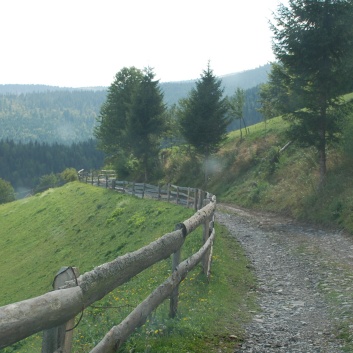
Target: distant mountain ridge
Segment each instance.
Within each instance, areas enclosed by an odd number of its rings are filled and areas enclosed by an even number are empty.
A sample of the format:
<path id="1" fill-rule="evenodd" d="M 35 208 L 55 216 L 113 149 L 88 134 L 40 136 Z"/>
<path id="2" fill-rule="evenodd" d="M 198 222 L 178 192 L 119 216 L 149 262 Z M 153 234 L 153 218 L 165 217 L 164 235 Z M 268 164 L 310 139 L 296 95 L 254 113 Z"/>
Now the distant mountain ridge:
<path id="1" fill-rule="evenodd" d="M 271 64 L 268 64 L 254 69 L 241 72 L 224 75 L 219 77 L 222 81 L 222 85 L 224 88 L 224 94 L 227 96 L 232 96 L 238 87 L 242 89 L 247 90 L 267 82 L 269 73 L 271 68 Z M 168 82 L 161 82 L 160 85 L 164 93 L 164 99 L 166 104 L 169 105 L 176 104 L 181 98 L 185 98 L 191 90 L 195 87 L 196 79 L 195 80 Z"/>
<path id="2" fill-rule="evenodd" d="M 93 137 L 93 132 L 100 109 L 106 98 L 107 87 L 88 87 L 76 88 L 52 86 L 37 84 L 26 85 L 16 84 L 0 85 L 0 139 L 6 139 L 24 142 L 36 141 L 40 142 L 69 144 L 73 142 L 85 141 Z M 225 95 L 233 95 L 237 87 L 244 89 L 248 94 L 248 101 L 252 101 L 245 107 L 251 124 L 262 119 L 256 109 L 256 103 L 259 85 L 267 81 L 267 76 L 271 66 L 268 64 L 255 69 L 227 75 L 220 77 Z M 161 82 L 160 87 L 164 94 L 164 100 L 167 106 L 175 105 L 182 98 L 186 98 L 191 90 L 195 87 L 196 80 L 173 82 Z M 238 128 L 233 122 L 232 129 Z"/>
<path id="3" fill-rule="evenodd" d="M 239 87 L 245 90 L 252 88 L 267 81 L 267 77 L 271 67 L 270 63 L 257 68 L 240 72 L 227 74 L 219 77 L 222 81 L 225 91 L 224 90 L 225 95 L 232 95 L 238 86 Z M 76 88 L 45 85 L 41 84 L 0 84 L 0 95 L 7 94 L 15 94 L 15 95 L 31 93 L 39 93 L 51 91 L 106 91 L 108 87 L 103 86 L 81 87 Z M 169 102 L 177 102 L 178 100 L 176 96 L 181 98 L 185 97 L 194 86 L 197 79 L 165 82 L 160 82 L 160 85 L 164 92 L 167 104 Z M 175 95 L 175 98 L 170 97 Z"/>

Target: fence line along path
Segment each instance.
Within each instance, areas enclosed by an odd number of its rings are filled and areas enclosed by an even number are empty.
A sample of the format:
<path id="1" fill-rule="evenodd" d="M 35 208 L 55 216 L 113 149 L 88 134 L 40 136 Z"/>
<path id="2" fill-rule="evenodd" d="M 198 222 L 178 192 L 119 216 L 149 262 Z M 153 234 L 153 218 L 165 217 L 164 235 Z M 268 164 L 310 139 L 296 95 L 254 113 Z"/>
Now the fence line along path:
<path id="1" fill-rule="evenodd" d="M 162 236 L 151 243 L 135 251 L 118 257 L 111 262 L 105 263 L 78 277 L 75 269 L 71 268 L 71 277 L 59 279 L 63 282 L 56 286 L 56 290 L 34 298 L 0 307 L 0 349 L 6 347 L 40 331 L 44 331 L 42 349 L 42 353 L 57 353 L 61 352 L 70 353 L 71 349 L 73 318 L 83 310 L 119 286 L 125 283 L 144 270 L 156 263 L 173 255 L 172 275 L 157 288 L 124 319 L 110 330 L 92 352 L 115 352 L 135 329 L 144 323 L 148 315 L 160 305 L 165 299 L 170 298 L 170 316 L 174 317 L 177 312 L 178 304 L 179 284 L 196 265 L 201 262 L 205 274 L 209 278 L 214 237 L 215 237 L 214 216 L 216 205 L 216 197 L 212 196 L 199 202 L 194 199 L 194 204 L 206 203 L 193 216 L 176 225 L 175 230 Z M 203 226 L 203 246 L 195 253 L 187 259 L 180 263 L 180 252 L 186 237 L 200 226 Z M 58 276 L 63 276 L 67 269 L 59 271 Z M 204 194 L 198 191 L 199 196 Z"/>
<path id="2" fill-rule="evenodd" d="M 192 207 L 196 210 L 201 208 L 205 193 L 200 189 L 197 188 L 183 187 L 171 184 L 161 185 L 163 186 L 157 186 L 146 183 L 139 183 L 128 181 L 117 181 L 115 172 L 110 170 L 104 170 L 96 172 L 87 172 L 81 169 L 78 173 L 79 180 L 82 182 L 91 184 L 97 186 L 113 189 L 117 191 L 142 198 L 146 197 L 175 203 L 183 205 L 187 207 Z"/>

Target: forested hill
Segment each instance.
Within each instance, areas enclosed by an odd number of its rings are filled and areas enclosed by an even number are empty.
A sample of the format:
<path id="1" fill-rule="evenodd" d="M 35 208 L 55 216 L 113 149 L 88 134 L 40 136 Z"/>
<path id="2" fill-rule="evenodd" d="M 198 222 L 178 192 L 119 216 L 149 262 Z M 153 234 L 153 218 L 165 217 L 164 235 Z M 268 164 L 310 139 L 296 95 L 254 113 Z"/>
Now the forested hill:
<path id="1" fill-rule="evenodd" d="M 50 91 L 20 94 L 6 94 L 0 95 L 0 139 L 7 139 L 24 142 L 36 141 L 50 143 L 59 143 L 68 144 L 83 141 L 93 137 L 92 133 L 100 108 L 106 97 L 106 91 L 78 91 L 61 90 L 57 91 Z"/>
<path id="2" fill-rule="evenodd" d="M 7 139 L 24 143 L 35 141 L 43 143 L 56 143 L 69 144 L 87 140 L 93 137 L 93 131 L 96 124 L 100 109 L 106 98 L 107 87 L 93 87 L 77 89 L 40 85 L 0 85 L 0 140 Z M 244 111 L 244 116 L 250 125 L 262 119 L 257 111 L 258 105 L 258 85 L 267 81 L 267 76 L 270 66 L 266 65 L 256 69 L 220 77 L 222 81 L 225 95 L 233 95 L 237 87 L 247 90 Z M 161 88 L 164 93 L 165 103 L 170 106 L 186 96 L 195 85 L 196 80 L 186 81 L 161 83 Z M 237 128 L 234 124 L 231 128 Z"/>

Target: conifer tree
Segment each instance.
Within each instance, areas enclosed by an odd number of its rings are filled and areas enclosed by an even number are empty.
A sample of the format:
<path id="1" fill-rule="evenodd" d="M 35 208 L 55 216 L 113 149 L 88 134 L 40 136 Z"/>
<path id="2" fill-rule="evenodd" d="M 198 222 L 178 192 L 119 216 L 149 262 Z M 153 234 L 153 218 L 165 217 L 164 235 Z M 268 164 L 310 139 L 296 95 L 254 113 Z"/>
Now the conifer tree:
<path id="1" fill-rule="evenodd" d="M 274 36 L 273 47 L 277 62 L 271 73 L 269 83 L 272 87 L 267 87 L 263 92 L 263 98 L 272 99 L 276 112 L 283 114 L 290 122 L 289 137 L 305 146 L 314 146 L 318 151 L 320 171 L 320 185 L 323 184 L 326 172 L 326 150 L 327 144 L 337 138 L 340 128 L 340 104 L 339 97 L 351 87 L 352 67 L 353 29 L 353 0 L 289 0 L 289 6 L 280 5 L 272 29 Z M 281 92 L 277 91 L 281 86 Z"/>
<path id="2" fill-rule="evenodd" d="M 143 169 L 144 177 L 144 181 L 148 180 L 152 171 L 158 167 L 158 156 L 161 136 L 162 136 L 166 127 L 165 123 L 164 114 L 166 108 L 163 102 L 163 95 L 159 87 L 159 81 L 153 79 L 155 75 L 150 68 L 145 68 L 142 80 L 133 94 L 129 113 L 129 117 L 127 125 L 127 135 L 133 154 L 140 162 Z"/>
<path id="3" fill-rule="evenodd" d="M 228 107 L 226 99 L 223 96 L 223 88 L 221 88 L 221 80 L 215 77 L 209 65 L 203 72 L 200 78 L 196 83 L 196 87 L 190 93 L 188 97 L 180 102 L 180 107 L 179 116 L 182 134 L 186 141 L 195 148 L 196 152 L 207 159 L 210 155 L 216 152 L 219 148 L 220 143 L 225 139 L 229 122 L 227 115 Z"/>
<path id="4" fill-rule="evenodd" d="M 126 177 L 130 176 L 134 179 L 138 179 L 141 172 L 146 182 L 158 163 L 159 140 L 165 128 L 163 116 L 165 109 L 163 102 L 163 95 L 160 90 L 158 81 L 154 80 L 154 74 L 152 70 L 147 68 L 142 71 L 135 68 L 124 68 L 116 74 L 115 80 L 109 89 L 107 99 L 101 109 L 98 126 L 95 131 L 95 135 L 98 139 L 99 147 L 110 156 L 110 160 L 116 165 L 119 176 Z"/>

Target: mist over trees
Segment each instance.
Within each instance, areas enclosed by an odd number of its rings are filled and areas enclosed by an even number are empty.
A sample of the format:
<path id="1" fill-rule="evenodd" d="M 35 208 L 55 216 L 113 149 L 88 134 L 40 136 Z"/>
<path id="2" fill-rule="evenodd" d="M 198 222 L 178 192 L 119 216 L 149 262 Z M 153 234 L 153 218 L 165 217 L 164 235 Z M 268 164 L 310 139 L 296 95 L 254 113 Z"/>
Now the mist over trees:
<path id="1" fill-rule="evenodd" d="M 70 144 L 73 142 L 85 141 L 93 137 L 93 129 L 95 125 L 99 110 L 106 96 L 106 91 L 51 91 L 20 94 L 6 94 L 0 95 L 0 119 L 1 123 L 0 132 L 0 139 L 8 139 L 24 143 L 34 141 L 49 143 L 57 143 Z"/>

